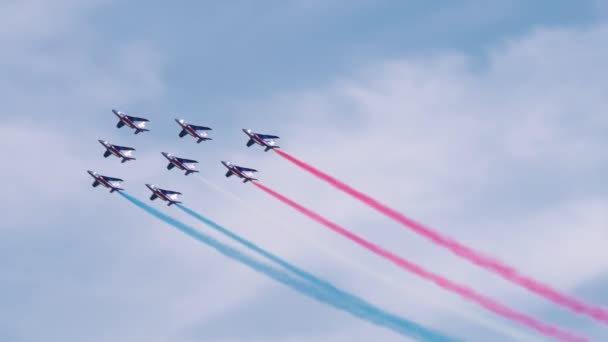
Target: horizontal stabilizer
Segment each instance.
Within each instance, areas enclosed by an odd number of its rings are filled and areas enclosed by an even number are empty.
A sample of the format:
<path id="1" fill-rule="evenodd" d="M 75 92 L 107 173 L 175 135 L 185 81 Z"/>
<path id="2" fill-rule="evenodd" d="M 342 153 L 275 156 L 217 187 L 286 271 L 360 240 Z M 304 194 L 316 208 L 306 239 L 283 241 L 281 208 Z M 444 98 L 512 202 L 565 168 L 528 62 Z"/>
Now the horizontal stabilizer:
<path id="1" fill-rule="evenodd" d="M 94 187 L 96 187 L 100 185 L 100 182 L 96 180 L 92 183 L 93 188 Z"/>
<path id="2" fill-rule="evenodd" d="M 167 165 L 167 169 L 170 170 L 174 168 L 176 166 L 172 163 L 170 163 Z"/>
<path id="3" fill-rule="evenodd" d="M 233 172 L 229 170 L 225 175 L 227 177 L 229 177 L 233 175 Z"/>
<path id="4" fill-rule="evenodd" d="M 183 130 L 179 133 L 179 137 L 182 138 L 186 135 L 187 135 L 187 132 L 186 131 L 182 129 Z"/>
<path id="5" fill-rule="evenodd" d="M 158 196 L 156 194 L 152 194 L 150 197 L 150 201 L 151 199 L 152 201 L 156 199 Z"/>
<path id="6" fill-rule="evenodd" d="M 122 121 L 119 121 L 116 126 L 118 128 L 120 128 L 124 126 L 126 124 Z"/>
<path id="7" fill-rule="evenodd" d="M 247 142 L 246 146 L 247 144 L 247 147 L 249 147 L 253 145 L 255 143 L 253 139 L 251 139 Z"/>
<path id="8" fill-rule="evenodd" d="M 111 152 L 107 150 L 106 150 L 103 155 L 105 158 L 109 157 L 111 154 Z"/>

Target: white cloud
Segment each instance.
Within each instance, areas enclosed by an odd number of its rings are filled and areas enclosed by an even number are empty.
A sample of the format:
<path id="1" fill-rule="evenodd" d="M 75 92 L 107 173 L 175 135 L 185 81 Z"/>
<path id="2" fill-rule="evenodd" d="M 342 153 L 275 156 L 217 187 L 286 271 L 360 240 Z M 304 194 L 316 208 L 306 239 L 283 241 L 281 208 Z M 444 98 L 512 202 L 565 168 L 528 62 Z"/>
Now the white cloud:
<path id="1" fill-rule="evenodd" d="M 607 164 L 605 130 L 608 125 L 606 94 L 606 27 L 599 26 L 588 30 L 544 30 L 491 51 L 486 66 L 477 70 L 466 56 L 457 55 L 423 60 L 402 60 L 370 67 L 351 79 L 342 79 L 325 87 L 296 94 L 284 94 L 268 104 L 261 103 L 257 112 L 275 114 L 268 120 L 256 115 L 256 126 L 280 134 L 285 149 L 360 188 L 449 235 L 460 239 L 568 292 L 598 277 L 608 269 L 600 242 L 605 240 L 607 194 L 599 171 Z M 262 180 L 295 199 L 421 263 L 528 311 L 544 302 L 530 295 L 438 250 L 369 211 L 282 161 L 265 159 Z M 317 239 L 345 248 L 316 228 Z M 429 296 L 441 295 L 448 302 L 459 303 L 435 290 L 428 290 Z M 362 284 L 357 290 L 372 292 L 368 284 Z M 564 251 L 577 251 L 575 257 Z M 392 274 L 399 271 L 386 268 Z"/>
<path id="2" fill-rule="evenodd" d="M 224 177 L 219 161 L 228 155 L 236 161 L 259 168 L 261 180 L 332 219 L 428 267 L 527 310 L 546 307 L 522 292 L 404 231 L 400 227 L 268 153 L 243 148 L 237 155 L 222 145 L 220 132 L 208 146 L 181 140 L 173 149 L 205 158 L 201 168 L 203 175 L 252 203 L 253 210 L 268 213 L 270 222 L 216 197 L 192 179 L 168 173 L 159 152 L 169 143 L 157 141 L 156 131 L 135 137 L 108 124 L 102 128 L 77 121 L 96 120 L 92 113 L 105 112 L 112 121 L 108 106 L 132 106 L 163 94 L 164 86 L 160 70 L 168 57 L 143 41 L 120 41 L 101 63 L 83 43 L 40 54 L 40 44 L 68 35 L 79 41 L 90 37 L 85 15 L 92 5 L 66 1 L 57 5 L 62 21 L 52 17 L 55 10 L 43 2 L 9 3 L 10 11 L 0 11 L 12 29 L 2 32 L 0 39 L 19 48 L 3 58 L 11 68 L 0 87 L 8 96 L 0 126 L 0 146 L 16 146 L 20 152 L 0 171 L 13 202 L 1 210 L 14 229 L 0 229 L 7 241 L 57 231 L 45 244 L 83 244 L 94 249 L 73 257 L 100 261 L 94 270 L 63 269 L 55 277 L 66 280 L 39 292 L 40 303 L 29 312 L 12 312 L 11 320 L 22 319 L 15 329 L 26 337 L 41 338 L 47 329 L 44 318 L 52 315 L 56 340 L 82 340 L 94 327 L 90 318 L 80 317 L 77 299 L 91 298 L 90 308 L 100 308 L 100 325 L 111 340 L 186 340 L 181 334 L 190 327 L 245 306 L 272 283 L 172 231 L 105 192 L 91 188 L 85 170 L 90 168 L 126 178 L 129 191 L 144 199 L 149 195 L 141 184 L 150 181 L 182 191 L 186 203 L 267 248 L 384 307 L 460 337 L 500 339 L 491 326 L 481 338 L 471 315 L 486 315 L 469 304 L 404 273 L 300 216 L 250 187 Z M 608 125 L 606 94 L 606 29 L 601 26 L 586 30 L 556 30 L 536 32 L 490 51 L 486 65 L 480 68 L 466 56 L 455 54 L 425 59 L 393 60 L 364 68 L 356 74 L 321 87 L 247 103 L 243 123 L 283 136 L 280 146 L 449 235 L 460 239 L 569 291 L 607 272 L 602 243 L 606 238 L 608 194 L 597 171 L 607 166 L 605 129 Z M 138 143 L 137 160 L 132 164 L 103 159 L 93 133 L 101 138 Z M 394 338 L 394 334 L 369 326 L 351 331 L 351 320 L 328 334 L 320 334 L 316 340 L 345 341 Z M 68 335 L 63 317 L 79 317 L 85 327 Z M 397 288 L 358 269 L 353 263 L 386 275 Z M 42 283 L 48 273 L 39 270 L 23 282 Z M 317 243 L 352 260 L 346 263 L 318 247 Z M 40 210 L 35 215 L 22 208 L 26 201 Z M 113 314 L 117 307 L 125 310 L 122 324 Z M 54 312 L 63 299 L 66 311 Z M 64 126 L 54 123 L 50 111 L 57 116 Z M 244 340 L 236 328 L 233 340 Z M 15 32 L 25 33 L 17 45 Z M 88 234 L 103 241 L 87 242 Z M 38 230 L 19 229 L 38 224 Z M 38 21 L 39 28 L 23 24 Z M 442 303 L 456 309 L 443 310 Z M 175 214 L 192 224 L 194 220 Z M 456 312 L 463 311 L 464 323 Z M 82 233 L 66 226 L 78 226 Z"/>

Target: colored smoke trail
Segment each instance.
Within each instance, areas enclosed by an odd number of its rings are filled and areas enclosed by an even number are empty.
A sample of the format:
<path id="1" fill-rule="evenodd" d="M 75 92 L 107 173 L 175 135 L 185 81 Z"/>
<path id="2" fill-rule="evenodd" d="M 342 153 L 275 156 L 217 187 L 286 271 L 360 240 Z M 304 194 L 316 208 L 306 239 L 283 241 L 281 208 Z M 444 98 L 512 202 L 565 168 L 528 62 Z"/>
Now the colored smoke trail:
<path id="1" fill-rule="evenodd" d="M 496 332 L 510 337 L 515 341 L 537 342 L 541 339 L 527 330 L 518 330 L 513 327 L 506 325 L 502 322 L 491 317 L 482 316 L 472 311 L 466 310 L 448 305 L 434 296 L 425 298 L 425 304 L 430 305 L 445 311 L 449 311 L 453 314 L 473 321 L 486 328 L 490 328 Z M 423 298 L 426 294 L 416 288 L 405 288 L 402 283 L 398 283 L 395 279 L 390 278 L 374 269 L 367 267 L 345 255 L 338 253 L 333 249 L 319 241 L 301 233 L 298 229 L 290 228 L 289 234 L 300 241 L 307 240 L 314 246 L 354 268 L 367 274 L 372 277 L 382 281 L 385 284 L 403 293 L 401 299 L 407 298 Z M 196 178 L 210 188 L 228 198 L 241 204 L 252 214 L 269 221 L 281 227 L 286 227 L 278 219 L 265 214 L 263 209 L 253 205 L 229 190 L 216 184 L 202 176 L 198 175 Z"/>
<path id="2" fill-rule="evenodd" d="M 458 294 L 464 298 L 470 300 L 491 311 L 510 320 L 524 325 L 550 337 L 556 338 L 562 341 L 578 342 L 583 341 L 588 341 L 586 338 L 577 336 L 571 333 L 545 323 L 539 321 L 534 318 L 511 309 L 497 302 L 490 298 L 477 293 L 471 289 L 453 282 L 429 271 L 390 252 L 368 241 L 340 226 L 328 220 L 316 213 L 302 206 L 258 182 L 252 182 L 255 186 L 284 203 L 290 206 L 303 214 L 374 253 L 390 261 L 400 267 L 421 277 L 430 281 L 447 290 Z"/>
<path id="3" fill-rule="evenodd" d="M 379 314 L 388 318 L 393 321 L 396 317 L 376 308 L 372 305 L 353 295 L 339 289 L 330 283 L 317 277 L 310 273 L 301 269 L 294 265 L 271 253 L 251 242 L 241 237 L 233 232 L 189 208 L 183 205 L 179 204 L 177 206 L 184 212 L 226 236 L 264 257 L 305 280 L 310 282 L 320 289 L 329 293 L 337 298 L 341 298 L 354 303 L 363 307 L 371 308 Z M 415 328 L 419 330 L 419 327 L 410 326 L 409 329 Z"/>
<path id="4" fill-rule="evenodd" d="M 305 280 L 310 282 L 323 291 L 333 294 L 337 298 L 341 298 L 362 306 L 372 308 L 375 312 L 376 310 L 372 305 L 357 297 L 349 293 L 339 289 L 330 283 L 300 268 L 271 253 L 251 242 L 243 238 L 224 227 L 218 224 L 202 215 L 183 205 L 179 204 L 177 206 L 186 213 L 219 232 L 280 266 Z M 393 315 L 377 310 L 380 315 L 386 316 L 390 319 L 394 319 Z M 408 328 L 420 328 L 411 326 Z"/>
<path id="5" fill-rule="evenodd" d="M 436 244 L 448 249 L 457 255 L 468 260 L 481 267 L 494 272 L 506 279 L 557 304 L 569 309 L 577 313 L 587 315 L 600 322 L 608 325 L 608 311 L 601 307 L 592 305 L 560 292 L 547 285 L 519 273 L 516 269 L 484 255 L 417 222 L 409 218 L 395 210 L 360 192 L 340 181 L 283 151 L 272 149 L 280 156 L 328 183 L 338 189 L 348 194 L 421 235 L 427 238 Z"/>
<path id="6" fill-rule="evenodd" d="M 339 299 L 332 295 L 317 288 L 292 277 L 281 271 L 259 262 L 232 248 L 202 233 L 174 218 L 167 215 L 122 191 L 118 191 L 121 196 L 153 216 L 177 229 L 183 233 L 213 248 L 225 256 L 245 264 L 256 271 L 288 286 L 301 293 L 319 301 L 348 312 L 355 316 L 372 323 L 389 328 L 398 333 L 424 341 L 451 342 L 456 340 L 399 317 L 388 314 L 383 314 L 382 310 L 370 306 L 366 307 L 349 300 L 345 296 Z"/>

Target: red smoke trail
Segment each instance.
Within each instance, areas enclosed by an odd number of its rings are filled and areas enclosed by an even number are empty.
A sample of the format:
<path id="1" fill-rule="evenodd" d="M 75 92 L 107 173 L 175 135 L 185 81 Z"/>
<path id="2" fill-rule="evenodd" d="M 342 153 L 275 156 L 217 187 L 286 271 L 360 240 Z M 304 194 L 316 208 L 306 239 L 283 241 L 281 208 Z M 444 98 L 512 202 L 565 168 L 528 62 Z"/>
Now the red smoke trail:
<path id="1" fill-rule="evenodd" d="M 489 298 L 477 293 L 473 290 L 464 286 L 455 283 L 447 279 L 426 270 L 421 267 L 402 258 L 364 239 L 342 227 L 328 220 L 316 213 L 302 206 L 258 182 L 251 182 L 257 187 L 284 203 L 292 207 L 303 214 L 374 253 L 390 261 L 398 266 L 423 278 L 430 281 L 447 290 L 456 293 L 465 298 L 475 302 L 481 306 L 495 313 L 508 319 L 522 324 L 543 334 L 557 339 L 561 341 L 577 342 L 588 341 L 586 338 L 577 336 L 571 333 L 545 323 L 539 321 L 522 313 L 513 310 Z"/>
<path id="2" fill-rule="evenodd" d="M 537 294 L 557 304 L 565 307 L 577 313 L 587 315 L 604 324 L 608 324 L 608 311 L 601 307 L 588 304 L 558 291 L 529 277 L 520 274 L 516 269 L 488 257 L 417 222 L 407 217 L 393 209 L 362 193 L 304 162 L 280 150 L 273 149 L 277 154 L 340 190 L 354 197 L 380 212 L 430 240 L 436 244 L 443 246 L 457 255 L 468 260 L 481 267 L 499 274 L 504 278 Z"/>

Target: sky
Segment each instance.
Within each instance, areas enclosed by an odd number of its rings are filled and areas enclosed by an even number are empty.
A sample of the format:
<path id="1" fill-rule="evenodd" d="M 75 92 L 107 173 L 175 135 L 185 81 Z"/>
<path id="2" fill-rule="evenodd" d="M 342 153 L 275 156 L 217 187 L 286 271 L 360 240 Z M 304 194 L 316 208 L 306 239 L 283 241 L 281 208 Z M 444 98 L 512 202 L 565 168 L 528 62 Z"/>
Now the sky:
<path id="1" fill-rule="evenodd" d="M 608 338 L 608 327 L 562 309 L 450 254 L 260 147 L 247 148 L 242 128 L 279 135 L 281 148 L 386 203 L 405 214 L 587 302 L 608 307 L 608 153 L 608 7 L 601 1 L 413 1 L 186 1 L 168 6 L 159 2 L 100 0 L 5 0 L 0 2 L 0 104 L 0 145 L 6 150 L 0 173 L 3 180 L 0 233 L 0 340 L 9 342 L 34 341 L 226 342 L 239 341 L 405 341 L 404 337 L 314 301 L 223 256 L 163 224 L 115 194 L 92 186 L 87 169 L 124 179 L 127 192 L 148 202 L 147 183 L 182 192 L 184 204 L 286 259 L 387 310 L 466 341 L 545 341 L 542 335 L 509 322 L 389 264 L 293 211 L 250 185 L 224 176 L 223 159 L 258 169 L 260 181 L 338 223 L 404 257 L 532 315 L 599 341 Z M 135 135 L 125 127 L 117 129 L 113 108 L 150 119 L 150 132 Z M 177 117 L 212 128 L 211 140 L 197 145 L 192 138 L 178 138 Z M 161 151 L 198 160 L 200 173 L 186 177 L 176 170 L 168 171 Z M 123 164 L 116 158 L 104 158 L 99 139 L 136 148 L 136 160 Z M 175 208 L 156 201 L 148 203 L 212 235 L 207 228 Z"/>

